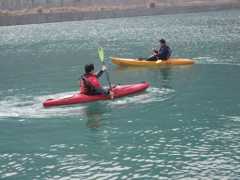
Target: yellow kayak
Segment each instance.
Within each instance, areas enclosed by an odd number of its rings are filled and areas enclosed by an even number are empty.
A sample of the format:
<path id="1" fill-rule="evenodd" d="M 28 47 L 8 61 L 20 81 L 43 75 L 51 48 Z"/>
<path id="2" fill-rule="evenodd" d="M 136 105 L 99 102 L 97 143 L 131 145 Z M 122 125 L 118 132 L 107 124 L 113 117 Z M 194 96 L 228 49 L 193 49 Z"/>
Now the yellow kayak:
<path id="1" fill-rule="evenodd" d="M 171 65 L 187 65 L 194 64 L 194 60 L 182 58 L 171 58 L 165 61 L 160 60 L 156 61 L 150 61 L 134 59 L 128 59 L 124 58 L 112 57 L 112 63 L 117 65 L 126 66 L 154 66 Z"/>

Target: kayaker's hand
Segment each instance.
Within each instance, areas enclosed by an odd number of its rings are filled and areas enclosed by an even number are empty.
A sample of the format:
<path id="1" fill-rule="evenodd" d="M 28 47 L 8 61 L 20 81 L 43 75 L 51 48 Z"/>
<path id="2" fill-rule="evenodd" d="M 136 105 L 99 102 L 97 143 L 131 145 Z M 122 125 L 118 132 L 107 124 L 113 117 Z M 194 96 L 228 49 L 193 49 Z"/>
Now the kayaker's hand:
<path id="1" fill-rule="evenodd" d="M 111 100 L 115 99 L 114 98 L 114 93 L 115 92 L 111 91 L 109 93 Z"/>
<path id="2" fill-rule="evenodd" d="M 102 71 L 106 71 L 107 69 L 108 68 L 104 65 L 102 65 Z"/>
<path id="3" fill-rule="evenodd" d="M 156 50 L 152 51 L 155 53 L 153 54 L 158 54 L 158 51 Z"/>

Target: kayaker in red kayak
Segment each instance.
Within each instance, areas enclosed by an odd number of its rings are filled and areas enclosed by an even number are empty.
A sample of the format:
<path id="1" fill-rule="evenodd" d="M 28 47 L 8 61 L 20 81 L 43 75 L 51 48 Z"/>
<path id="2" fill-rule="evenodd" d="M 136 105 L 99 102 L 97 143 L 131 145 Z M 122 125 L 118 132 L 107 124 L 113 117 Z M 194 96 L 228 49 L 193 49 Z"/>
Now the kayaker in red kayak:
<path id="1" fill-rule="evenodd" d="M 110 96 L 112 100 L 114 97 L 114 96 L 113 92 L 109 89 L 107 90 L 102 87 L 100 82 L 99 79 L 106 70 L 107 69 L 105 65 L 103 65 L 101 70 L 97 73 L 94 72 L 94 65 L 92 64 L 89 64 L 85 65 L 85 74 L 81 77 L 80 86 L 80 92 L 81 94 L 92 95 L 98 95 L 102 94 L 106 96 Z"/>

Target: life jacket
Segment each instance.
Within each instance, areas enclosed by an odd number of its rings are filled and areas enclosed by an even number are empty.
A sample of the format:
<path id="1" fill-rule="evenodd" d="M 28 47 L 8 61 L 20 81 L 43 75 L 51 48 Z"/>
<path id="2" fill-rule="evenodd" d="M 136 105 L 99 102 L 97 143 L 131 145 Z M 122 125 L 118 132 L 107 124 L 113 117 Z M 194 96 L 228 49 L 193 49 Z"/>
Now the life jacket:
<path id="1" fill-rule="evenodd" d="M 96 74 L 88 73 L 90 74 L 86 74 L 81 77 L 80 86 L 80 93 L 83 94 L 89 95 L 93 94 L 96 89 L 101 87 L 101 85 L 98 79 Z"/>

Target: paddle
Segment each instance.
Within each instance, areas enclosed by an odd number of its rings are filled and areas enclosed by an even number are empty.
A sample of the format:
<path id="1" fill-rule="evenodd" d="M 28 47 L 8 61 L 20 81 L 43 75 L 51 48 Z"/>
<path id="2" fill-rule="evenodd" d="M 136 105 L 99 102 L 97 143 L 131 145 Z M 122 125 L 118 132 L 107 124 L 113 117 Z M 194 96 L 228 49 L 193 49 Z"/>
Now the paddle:
<path id="1" fill-rule="evenodd" d="M 102 65 L 105 65 L 104 58 L 104 49 L 102 48 L 98 48 L 98 53 L 100 61 L 101 61 Z M 111 91 L 112 87 L 109 75 L 108 71 L 106 69 L 106 76 L 109 86 L 110 89 Z"/>

